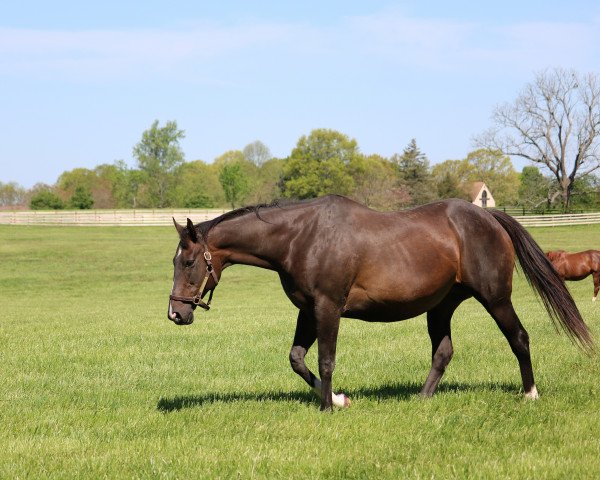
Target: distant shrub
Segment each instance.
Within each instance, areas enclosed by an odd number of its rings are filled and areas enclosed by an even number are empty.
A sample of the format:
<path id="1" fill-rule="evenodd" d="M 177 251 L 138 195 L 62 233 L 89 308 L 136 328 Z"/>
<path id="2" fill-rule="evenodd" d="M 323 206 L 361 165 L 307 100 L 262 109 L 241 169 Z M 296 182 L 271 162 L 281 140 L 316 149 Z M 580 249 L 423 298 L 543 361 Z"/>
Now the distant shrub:
<path id="1" fill-rule="evenodd" d="M 93 197 L 91 193 L 88 188 L 81 186 L 77 186 L 75 191 L 69 202 L 71 207 L 77 209 L 91 209 L 94 203 Z"/>
<path id="2" fill-rule="evenodd" d="M 33 210 L 57 210 L 64 209 L 65 207 L 64 203 L 60 197 L 52 191 L 48 190 L 44 190 L 37 193 L 33 195 L 30 201 L 30 208 Z"/>
<path id="3" fill-rule="evenodd" d="M 184 203 L 184 208 L 214 208 L 214 204 L 212 200 L 206 195 L 202 193 L 198 193 L 193 196 L 186 199 Z"/>

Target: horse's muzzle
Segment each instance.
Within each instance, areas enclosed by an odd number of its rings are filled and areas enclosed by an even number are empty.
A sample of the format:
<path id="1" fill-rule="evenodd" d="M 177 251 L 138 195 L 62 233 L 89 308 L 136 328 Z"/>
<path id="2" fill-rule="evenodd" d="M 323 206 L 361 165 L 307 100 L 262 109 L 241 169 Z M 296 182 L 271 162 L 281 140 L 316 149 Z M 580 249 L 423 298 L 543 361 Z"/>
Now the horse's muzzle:
<path id="1" fill-rule="evenodd" d="M 184 311 L 178 309 L 174 309 L 171 301 L 169 304 L 168 319 L 177 325 L 189 325 L 193 323 L 194 319 L 193 311 L 195 307 L 185 306 Z"/>

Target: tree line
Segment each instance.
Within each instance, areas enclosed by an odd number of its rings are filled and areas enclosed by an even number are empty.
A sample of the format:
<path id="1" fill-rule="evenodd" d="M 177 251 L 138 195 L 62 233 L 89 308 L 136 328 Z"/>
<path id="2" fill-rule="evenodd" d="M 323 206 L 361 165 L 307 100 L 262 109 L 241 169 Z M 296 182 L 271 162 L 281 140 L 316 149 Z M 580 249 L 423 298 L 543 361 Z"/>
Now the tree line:
<path id="1" fill-rule="evenodd" d="M 266 145 L 257 140 L 241 150 L 227 151 L 209 164 L 200 160 L 186 161 L 179 143 L 186 135 L 173 120 L 162 126 L 156 119 L 132 150 L 137 165 L 132 169 L 123 161 L 101 165 L 93 169 L 77 168 L 63 173 L 54 185 L 37 184 L 29 191 L 14 183 L 0 183 L 0 207 L 28 206 L 33 209 L 139 208 L 233 208 L 245 204 L 268 203 L 281 197 L 304 199 L 331 193 L 343 194 L 379 210 L 395 210 L 449 197 L 469 199 L 472 182 L 484 181 L 500 206 L 518 206 L 539 212 L 549 209 L 600 209 L 600 182 L 593 173 L 600 167 L 600 84 L 596 74 L 581 75 L 573 71 L 555 69 L 538 73 L 533 83 L 527 85 L 514 102 L 498 106 L 493 115 L 494 127 L 476 138 L 476 148 L 463 159 L 448 160 L 432 166 L 413 138 L 402 151 L 389 157 L 361 154 L 357 141 L 336 130 L 318 128 L 300 138 L 287 158 L 274 158 Z M 513 167 L 511 156 L 526 158 L 530 164 L 518 174 Z"/>

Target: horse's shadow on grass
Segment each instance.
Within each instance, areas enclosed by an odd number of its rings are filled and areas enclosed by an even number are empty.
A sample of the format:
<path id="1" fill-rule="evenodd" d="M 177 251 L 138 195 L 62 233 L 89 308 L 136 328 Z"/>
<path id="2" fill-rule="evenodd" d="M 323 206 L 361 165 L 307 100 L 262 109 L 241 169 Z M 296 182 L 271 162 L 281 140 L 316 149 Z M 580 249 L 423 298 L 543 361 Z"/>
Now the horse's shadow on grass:
<path id="1" fill-rule="evenodd" d="M 309 390 L 293 390 L 295 391 L 232 393 L 209 393 L 201 395 L 186 395 L 171 397 L 160 397 L 157 406 L 158 411 L 165 413 L 217 403 L 258 402 L 292 402 L 304 404 L 319 404 L 319 400 L 315 394 Z M 390 399 L 395 399 L 401 401 L 406 401 L 417 396 L 421 389 L 421 385 L 394 383 L 371 388 L 365 388 L 342 390 L 352 399 L 366 398 L 370 400 L 383 401 Z M 440 385 L 437 391 L 439 393 L 460 393 L 482 391 L 492 391 L 496 390 L 508 393 L 519 394 L 519 387 L 514 384 L 493 382 L 485 383 L 459 383 L 451 382 Z"/>

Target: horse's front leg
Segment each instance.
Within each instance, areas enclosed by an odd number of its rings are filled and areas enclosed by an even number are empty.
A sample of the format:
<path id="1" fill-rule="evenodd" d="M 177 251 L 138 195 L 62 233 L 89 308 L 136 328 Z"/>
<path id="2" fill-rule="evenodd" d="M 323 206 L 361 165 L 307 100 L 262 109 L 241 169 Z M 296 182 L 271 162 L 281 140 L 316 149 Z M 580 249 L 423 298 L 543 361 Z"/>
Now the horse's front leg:
<path id="1" fill-rule="evenodd" d="M 319 373 L 321 378 L 321 411 L 332 410 L 333 405 L 344 407 L 349 406 L 350 402 L 348 398 L 343 394 L 335 395 L 332 390 L 332 377 L 335 366 L 336 346 L 340 320 L 340 312 L 333 304 L 327 301 L 320 301 L 315 307 L 315 313 L 317 328 Z"/>
<path id="2" fill-rule="evenodd" d="M 592 274 L 594 286 L 594 292 L 593 301 L 594 303 L 597 299 L 598 293 L 600 289 L 600 272 L 593 272 Z"/>
<path id="3" fill-rule="evenodd" d="M 306 354 L 317 338 L 315 316 L 309 315 L 302 311 L 300 311 L 298 316 L 295 335 L 289 357 L 290 364 L 294 372 L 298 374 L 311 388 L 315 388 L 316 384 L 318 380 L 312 372 L 308 368 L 305 363 L 305 358 Z"/>
<path id="4" fill-rule="evenodd" d="M 305 356 L 307 352 L 313 344 L 317 337 L 316 321 L 314 316 L 301 311 L 298 316 L 295 335 L 289 358 L 292 369 L 315 391 L 320 398 L 322 398 L 322 386 L 321 382 L 308 368 L 305 363 Z M 351 401 L 343 394 L 336 394 L 332 392 L 331 397 L 333 405 L 340 407 L 348 407 Z"/>

